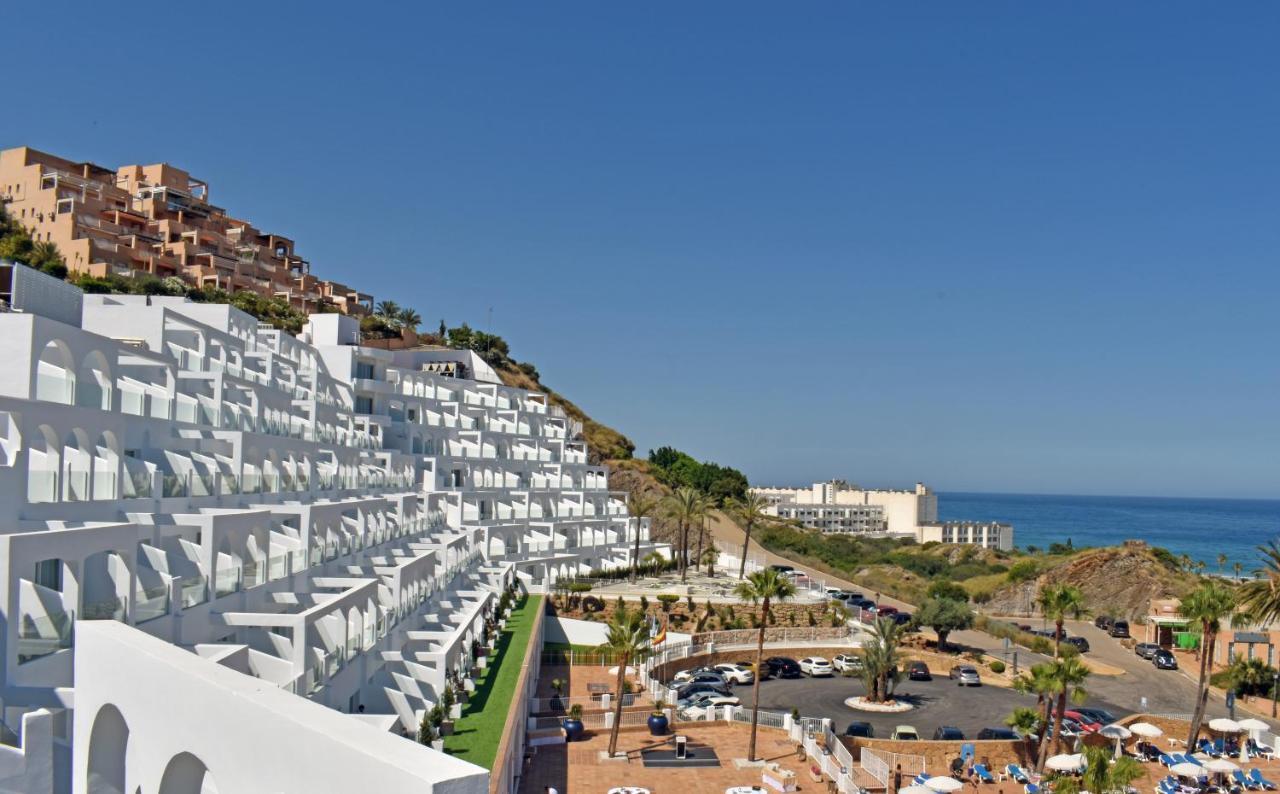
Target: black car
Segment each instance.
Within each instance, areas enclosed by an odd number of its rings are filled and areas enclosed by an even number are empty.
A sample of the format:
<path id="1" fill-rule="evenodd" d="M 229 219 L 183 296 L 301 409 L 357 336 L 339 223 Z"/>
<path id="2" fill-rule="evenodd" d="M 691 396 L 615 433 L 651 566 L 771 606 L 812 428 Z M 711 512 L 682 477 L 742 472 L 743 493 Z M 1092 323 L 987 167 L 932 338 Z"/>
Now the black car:
<path id="1" fill-rule="evenodd" d="M 912 615 L 910 613 L 898 612 L 888 616 L 893 619 L 896 624 L 901 625 L 905 625 L 910 623 L 912 619 Z"/>
<path id="2" fill-rule="evenodd" d="M 1063 642 L 1075 646 L 1080 653 L 1086 653 L 1090 651 L 1090 646 L 1088 641 L 1086 638 L 1077 636 L 1078 637 L 1069 637 L 1064 639 Z"/>
<path id="3" fill-rule="evenodd" d="M 1160 649 L 1152 656 L 1152 662 L 1157 669 L 1170 670 L 1175 670 L 1179 668 L 1176 659 L 1171 652 L 1166 649 Z"/>
<path id="4" fill-rule="evenodd" d="M 685 700 L 695 695 L 704 694 L 716 694 L 728 696 L 730 692 L 728 687 L 723 685 L 711 683 L 695 683 L 691 684 L 687 684 L 676 689 L 676 700 Z"/>
<path id="5" fill-rule="evenodd" d="M 939 726 L 935 731 L 932 738 L 934 740 L 945 740 L 949 741 L 964 740 L 965 736 L 961 730 L 952 726 Z"/>
<path id="6" fill-rule="evenodd" d="M 977 734 L 976 739 L 981 740 L 1015 740 L 1019 738 L 1016 732 L 1008 728 L 984 728 Z"/>
<path id="7" fill-rule="evenodd" d="M 1162 647 L 1156 643 L 1137 643 L 1134 647 L 1135 654 L 1141 658 L 1150 661 L 1153 657 Z"/>
<path id="8" fill-rule="evenodd" d="M 1124 620 L 1115 620 L 1111 625 L 1108 632 L 1113 638 L 1126 638 L 1130 637 L 1129 626 L 1128 622 Z"/>
<path id="9" fill-rule="evenodd" d="M 846 728 L 843 736 L 863 738 L 874 738 L 874 728 L 869 722 L 861 721 L 856 721 L 850 723 Z"/>
<path id="10" fill-rule="evenodd" d="M 771 657 L 765 660 L 765 664 L 769 667 L 769 672 L 771 676 L 779 678 L 797 678 L 801 677 L 801 670 L 798 663 L 793 659 L 785 657 Z"/>
<path id="11" fill-rule="evenodd" d="M 915 681 L 931 681 L 932 677 L 931 673 L 926 663 L 922 661 L 912 661 L 908 667 L 908 679 Z"/>
<path id="12" fill-rule="evenodd" d="M 1094 622 L 1096 627 L 1105 631 L 1109 631 L 1114 621 L 1113 617 L 1105 615 L 1101 615 L 1096 618 Z"/>
<path id="13" fill-rule="evenodd" d="M 1104 709 L 1090 707 L 1088 708 L 1081 707 L 1074 710 L 1094 722 L 1104 725 L 1114 724 L 1118 718 L 1110 712 Z"/>
<path id="14" fill-rule="evenodd" d="M 770 565 L 769 568 L 780 573 L 786 573 L 791 572 L 795 570 L 793 566 L 776 564 L 774 565 Z"/>
<path id="15" fill-rule="evenodd" d="M 870 609 L 876 606 L 874 601 L 864 598 L 860 598 L 856 599 L 852 599 L 847 602 L 850 607 L 855 607 L 863 609 Z"/>

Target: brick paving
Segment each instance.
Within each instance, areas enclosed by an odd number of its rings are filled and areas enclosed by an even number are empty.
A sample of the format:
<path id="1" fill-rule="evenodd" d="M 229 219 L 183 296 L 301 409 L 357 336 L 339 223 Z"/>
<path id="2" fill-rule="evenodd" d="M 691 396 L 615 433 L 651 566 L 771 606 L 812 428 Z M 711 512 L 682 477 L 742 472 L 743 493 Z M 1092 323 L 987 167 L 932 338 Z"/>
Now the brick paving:
<path id="1" fill-rule="evenodd" d="M 736 769 L 734 758 L 745 758 L 750 734 L 749 725 L 715 724 L 692 726 L 683 723 L 679 730 L 694 743 L 708 745 L 715 749 L 722 765 L 716 768 L 672 769 L 645 768 L 636 751 L 658 740 L 643 729 L 624 729 L 619 736 L 619 749 L 629 751 L 631 758 L 627 761 L 601 761 L 598 754 L 608 748 L 608 730 L 589 731 L 583 740 L 569 744 L 536 747 L 532 758 L 525 766 L 520 788 L 521 794 L 544 794 L 547 786 L 553 786 L 562 794 L 604 794 L 615 786 L 637 786 L 647 788 L 654 794 L 719 794 L 729 787 L 761 785 L 761 770 L 757 768 Z M 765 760 L 775 761 L 796 774 L 797 790 L 803 792 L 827 792 L 827 784 L 812 782 L 807 763 L 797 759 L 795 745 L 782 730 L 761 728 L 758 735 L 758 752 Z"/>

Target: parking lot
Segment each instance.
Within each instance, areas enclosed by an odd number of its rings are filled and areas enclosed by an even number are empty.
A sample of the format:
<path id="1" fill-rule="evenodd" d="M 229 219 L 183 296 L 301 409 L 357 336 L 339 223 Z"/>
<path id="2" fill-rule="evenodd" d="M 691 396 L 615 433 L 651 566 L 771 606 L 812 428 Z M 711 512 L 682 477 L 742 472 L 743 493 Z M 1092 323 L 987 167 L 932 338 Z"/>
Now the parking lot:
<path id="1" fill-rule="evenodd" d="M 916 707 L 903 714 L 879 714 L 857 711 L 844 705 L 844 699 L 866 693 L 860 679 L 837 676 L 829 678 L 767 679 L 760 684 L 761 708 L 789 713 L 795 707 L 803 716 L 831 718 L 837 731 L 841 733 L 850 721 L 871 722 L 877 738 L 887 738 L 897 725 L 912 725 L 924 739 L 931 738 L 935 729 L 943 725 L 957 727 L 969 738 L 985 727 L 1003 727 L 1006 718 L 1016 706 L 1035 706 L 1035 698 L 998 686 L 961 687 L 947 678 L 945 672 L 931 681 L 901 681 L 894 696 Z M 1087 706 L 1103 708 L 1122 718 L 1130 711 L 1104 700 L 1091 697 Z M 748 685 L 735 686 L 733 692 L 746 706 L 752 703 L 752 687 Z"/>

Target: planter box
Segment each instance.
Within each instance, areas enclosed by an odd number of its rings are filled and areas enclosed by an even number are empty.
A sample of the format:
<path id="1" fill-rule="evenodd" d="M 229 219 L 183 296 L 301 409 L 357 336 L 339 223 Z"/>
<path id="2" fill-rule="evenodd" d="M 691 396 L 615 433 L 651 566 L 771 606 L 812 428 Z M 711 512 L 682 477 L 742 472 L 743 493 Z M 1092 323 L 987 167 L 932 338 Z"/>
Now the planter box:
<path id="1" fill-rule="evenodd" d="M 450 736 L 454 734 L 454 722 L 447 720 L 441 722 L 439 729 L 440 736 Z"/>
<path id="2" fill-rule="evenodd" d="M 444 744 L 443 740 L 436 740 L 431 742 L 432 748 L 439 752 L 444 752 Z"/>
<path id="3" fill-rule="evenodd" d="M 462 715 L 462 704 L 454 702 L 456 703 L 450 707 L 449 715 L 451 719 L 460 719 Z"/>

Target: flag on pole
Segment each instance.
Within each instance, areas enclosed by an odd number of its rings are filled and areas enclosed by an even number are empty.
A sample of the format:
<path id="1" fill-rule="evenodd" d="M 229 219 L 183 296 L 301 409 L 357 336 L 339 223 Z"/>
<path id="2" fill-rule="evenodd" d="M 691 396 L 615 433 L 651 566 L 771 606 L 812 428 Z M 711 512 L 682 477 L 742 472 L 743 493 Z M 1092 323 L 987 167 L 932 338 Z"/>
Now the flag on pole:
<path id="1" fill-rule="evenodd" d="M 666 624 L 664 623 L 661 627 L 656 635 L 652 638 L 651 644 L 655 646 L 660 644 L 665 641 L 667 635 Z"/>

